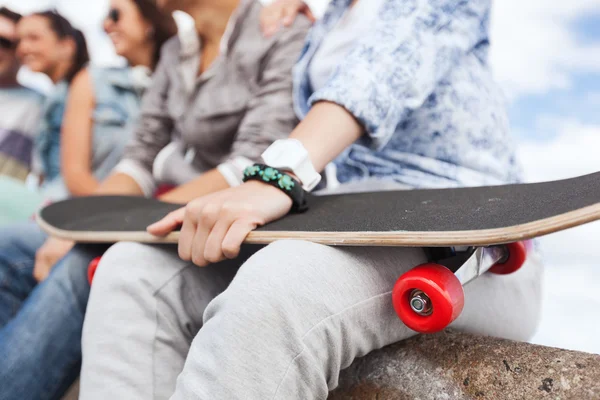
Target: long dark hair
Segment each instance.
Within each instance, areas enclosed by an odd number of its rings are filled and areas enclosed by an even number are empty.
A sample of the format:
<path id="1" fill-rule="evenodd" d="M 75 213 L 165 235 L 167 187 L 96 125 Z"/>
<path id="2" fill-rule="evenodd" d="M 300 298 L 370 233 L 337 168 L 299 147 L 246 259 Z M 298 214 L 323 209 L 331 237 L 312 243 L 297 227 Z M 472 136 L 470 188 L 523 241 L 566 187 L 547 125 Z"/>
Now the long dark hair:
<path id="1" fill-rule="evenodd" d="M 18 23 L 22 17 L 21 14 L 19 14 L 5 7 L 0 7 L 0 16 L 2 16 L 9 19 L 10 20 L 15 23 Z"/>
<path id="2" fill-rule="evenodd" d="M 65 80 L 70 83 L 77 73 L 83 69 L 87 65 L 90 60 L 86 41 L 83 33 L 79 30 L 73 27 L 69 21 L 55 10 L 47 10 L 49 11 L 38 12 L 31 15 L 43 17 L 49 21 L 51 30 L 61 39 L 71 38 L 74 42 L 76 47 L 75 54 L 72 61 L 72 65 L 65 76 Z"/>
<path id="3" fill-rule="evenodd" d="M 152 40 L 153 40 L 155 47 L 155 51 L 153 55 L 153 67 L 155 67 L 159 60 L 161 48 L 165 42 L 177 33 L 177 26 L 172 14 L 162 11 L 156 4 L 155 0 L 132 0 L 138 8 L 144 19 L 150 23 L 154 27 Z"/>

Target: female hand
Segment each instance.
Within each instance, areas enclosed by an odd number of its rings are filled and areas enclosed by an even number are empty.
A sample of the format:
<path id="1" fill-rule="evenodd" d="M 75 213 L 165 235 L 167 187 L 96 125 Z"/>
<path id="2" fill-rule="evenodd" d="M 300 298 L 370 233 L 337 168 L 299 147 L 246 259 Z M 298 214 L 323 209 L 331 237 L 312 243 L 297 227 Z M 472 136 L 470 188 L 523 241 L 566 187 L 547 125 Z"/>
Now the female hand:
<path id="1" fill-rule="evenodd" d="M 285 27 L 291 26 L 299 12 L 300 13 L 304 14 L 313 24 L 316 20 L 308 5 L 301 0 L 276 0 L 276 1 L 262 9 L 260 17 L 261 30 L 266 37 L 271 36 L 277 32 L 281 25 Z"/>
<path id="2" fill-rule="evenodd" d="M 71 241 L 50 237 L 46 241 L 37 251 L 35 257 L 35 263 L 33 273 L 34 278 L 40 283 L 48 277 L 52 269 L 56 264 L 60 260 L 72 249 L 75 243 Z"/>
<path id="3" fill-rule="evenodd" d="M 235 259 L 239 254 L 241 245 L 249 233 L 256 228 L 285 216 L 291 209 L 292 201 L 286 194 L 274 187 L 255 181 L 250 181 L 239 186 L 199 198 L 191 202 L 185 207 L 169 214 L 160 221 L 148 227 L 149 233 L 158 236 L 165 236 L 182 224 L 178 248 L 180 257 L 186 261 L 190 261 L 201 267 L 227 259 Z"/>

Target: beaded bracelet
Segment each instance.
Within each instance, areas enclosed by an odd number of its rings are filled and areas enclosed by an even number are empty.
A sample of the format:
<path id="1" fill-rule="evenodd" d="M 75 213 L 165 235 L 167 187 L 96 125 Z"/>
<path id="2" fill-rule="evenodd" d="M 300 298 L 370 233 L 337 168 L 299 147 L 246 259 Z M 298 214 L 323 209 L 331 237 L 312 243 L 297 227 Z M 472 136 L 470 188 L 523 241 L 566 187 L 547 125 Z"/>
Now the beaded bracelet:
<path id="1" fill-rule="evenodd" d="M 268 184 L 281 190 L 291 198 L 293 203 L 291 212 L 305 212 L 308 208 L 306 197 L 306 194 L 300 183 L 289 175 L 276 169 L 263 164 L 255 164 L 252 166 L 247 167 L 244 171 L 243 182 L 254 180 Z"/>

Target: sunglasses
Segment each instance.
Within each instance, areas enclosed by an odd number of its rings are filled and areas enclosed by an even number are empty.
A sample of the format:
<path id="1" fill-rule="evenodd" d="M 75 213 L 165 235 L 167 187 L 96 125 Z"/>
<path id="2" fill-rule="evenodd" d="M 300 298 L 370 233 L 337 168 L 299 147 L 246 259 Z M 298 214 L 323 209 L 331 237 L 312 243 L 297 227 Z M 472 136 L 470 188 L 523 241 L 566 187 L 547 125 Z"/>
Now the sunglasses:
<path id="1" fill-rule="evenodd" d="M 111 21 L 114 23 L 118 23 L 120 19 L 120 10 L 113 8 L 108 12 L 106 19 Z"/>
<path id="2" fill-rule="evenodd" d="M 0 36 L 0 48 L 7 50 L 13 50 L 16 46 L 16 42 L 7 38 Z"/>

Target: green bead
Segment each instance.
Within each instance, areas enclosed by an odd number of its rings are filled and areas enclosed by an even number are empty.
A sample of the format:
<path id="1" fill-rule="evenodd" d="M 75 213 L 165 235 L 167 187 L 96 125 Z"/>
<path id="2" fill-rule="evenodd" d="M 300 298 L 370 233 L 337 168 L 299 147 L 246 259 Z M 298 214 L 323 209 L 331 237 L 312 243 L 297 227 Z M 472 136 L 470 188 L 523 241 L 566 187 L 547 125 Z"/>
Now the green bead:
<path id="1" fill-rule="evenodd" d="M 260 167 L 256 166 L 250 166 L 246 168 L 244 172 L 244 175 L 249 176 L 256 176 L 257 172 L 258 174 L 260 170 Z"/>
<path id="2" fill-rule="evenodd" d="M 279 187 L 285 190 L 290 191 L 295 185 L 295 183 L 290 176 L 286 175 L 284 175 L 279 179 L 278 183 Z"/>
<path id="3" fill-rule="evenodd" d="M 277 170 L 273 169 L 274 168 L 266 167 L 264 171 L 263 178 L 268 181 L 277 179 Z"/>

